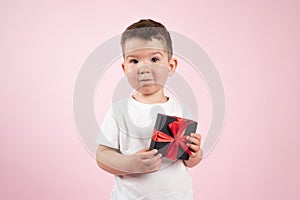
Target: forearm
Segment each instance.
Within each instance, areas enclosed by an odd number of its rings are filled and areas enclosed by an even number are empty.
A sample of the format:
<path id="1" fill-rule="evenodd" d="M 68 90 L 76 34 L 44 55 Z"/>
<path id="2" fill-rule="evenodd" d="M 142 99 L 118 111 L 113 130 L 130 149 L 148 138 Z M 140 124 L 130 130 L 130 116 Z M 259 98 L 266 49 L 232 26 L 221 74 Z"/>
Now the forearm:
<path id="1" fill-rule="evenodd" d="M 124 175 L 133 174 L 131 159 L 129 155 L 124 155 L 111 148 L 105 147 L 100 145 L 96 155 L 96 157 L 97 163 L 100 168 L 109 173 L 116 175 Z"/>

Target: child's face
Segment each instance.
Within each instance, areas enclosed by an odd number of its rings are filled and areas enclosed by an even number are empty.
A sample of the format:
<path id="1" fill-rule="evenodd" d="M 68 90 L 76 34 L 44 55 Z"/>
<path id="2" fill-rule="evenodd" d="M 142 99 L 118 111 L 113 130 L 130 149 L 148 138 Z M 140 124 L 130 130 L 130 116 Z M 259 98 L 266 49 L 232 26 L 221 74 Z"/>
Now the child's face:
<path id="1" fill-rule="evenodd" d="M 155 93 L 162 89 L 166 81 L 168 76 L 172 74 L 175 70 L 177 65 L 177 59 L 173 58 L 169 60 L 167 52 L 163 44 L 160 40 L 154 39 L 150 41 L 139 39 L 130 39 L 125 42 L 124 47 L 124 62 L 122 63 L 122 67 L 126 75 L 131 86 L 139 92 L 145 95 L 150 95 Z"/>

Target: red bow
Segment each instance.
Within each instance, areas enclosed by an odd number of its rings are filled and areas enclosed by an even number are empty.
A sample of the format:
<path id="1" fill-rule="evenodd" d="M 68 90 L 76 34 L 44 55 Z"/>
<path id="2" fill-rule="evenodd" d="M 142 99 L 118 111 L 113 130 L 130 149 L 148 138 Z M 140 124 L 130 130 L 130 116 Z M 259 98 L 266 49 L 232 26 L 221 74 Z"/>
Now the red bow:
<path id="1" fill-rule="evenodd" d="M 181 146 L 184 151 L 190 155 L 191 155 L 191 151 L 188 148 L 185 143 L 186 139 L 186 136 L 184 136 L 185 131 L 188 125 L 192 124 L 193 122 L 191 121 L 189 122 L 185 119 L 177 117 L 174 117 L 178 120 L 168 124 L 168 125 L 174 137 L 168 135 L 156 129 L 154 129 L 152 137 L 153 140 L 157 142 L 170 142 L 170 143 L 166 151 L 166 153 L 165 157 L 174 160 L 176 160 L 179 145 Z"/>

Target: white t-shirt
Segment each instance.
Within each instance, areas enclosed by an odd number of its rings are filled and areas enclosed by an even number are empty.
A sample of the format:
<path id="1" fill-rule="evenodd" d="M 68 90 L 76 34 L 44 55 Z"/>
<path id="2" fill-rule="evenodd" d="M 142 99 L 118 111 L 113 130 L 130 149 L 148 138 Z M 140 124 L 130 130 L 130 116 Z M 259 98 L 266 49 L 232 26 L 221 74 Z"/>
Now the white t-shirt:
<path id="1" fill-rule="evenodd" d="M 151 141 L 152 133 L 156 119 L 157 113 L 193 119 L 191 113 L 186 109 L 177 101 L 171 97 L 166 103 L 146 104 L 142 103 L 130 98 L 119 101 L 111 106 L 106 115 L 101 126 L 96 142 L 99 144 L 114 148 L 119 149 L 122 154 L 130 155 L 144 148 L 149 148 Z M 168 159 L 163 158 L 161 167 L 158 171 L 151 173 L 135 175 L 115 176 L 115 185 L 110 200 L 193 200 L 192 180 L 182 160 L 173 161 Z"/>

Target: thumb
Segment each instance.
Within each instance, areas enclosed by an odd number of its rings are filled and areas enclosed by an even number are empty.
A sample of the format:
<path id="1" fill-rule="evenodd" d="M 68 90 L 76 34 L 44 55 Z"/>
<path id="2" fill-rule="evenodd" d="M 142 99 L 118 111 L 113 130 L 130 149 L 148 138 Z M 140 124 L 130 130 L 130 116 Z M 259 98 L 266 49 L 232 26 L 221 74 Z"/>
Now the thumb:
<path id="1" fill-rule="evenodd" d="M 146 152 L 150 149 L 147 148 L 142 148 L 144 149 L 140 149 L 140 150 L 135 153 L 138 153 Z"/>

